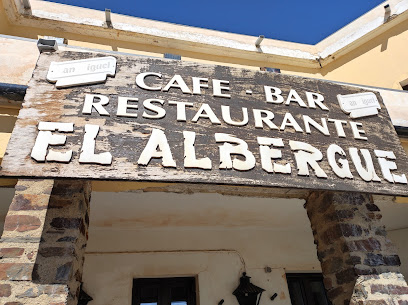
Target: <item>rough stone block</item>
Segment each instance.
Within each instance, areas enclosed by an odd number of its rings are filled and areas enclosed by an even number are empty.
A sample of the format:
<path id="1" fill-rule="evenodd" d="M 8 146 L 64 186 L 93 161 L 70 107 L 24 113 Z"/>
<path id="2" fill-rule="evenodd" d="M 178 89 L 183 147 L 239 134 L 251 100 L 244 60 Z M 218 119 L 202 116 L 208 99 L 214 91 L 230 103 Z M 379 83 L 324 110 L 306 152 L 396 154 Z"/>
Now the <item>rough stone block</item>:
<path id="1" fill-rule="evenodd" d="M 57 282 L 63 282 L 67 281 L 72 271 L 72 267 L 73 267 L 71 262 L 69 262 L 65 264 L 59 267 L 58 267 L 56 275 L 56 278 L 55 278 Z"/>
<path id="2" fill-rule="evenodd" d="M 341 210 L 337 211 L 336 216 L 337 216 L 339 220 L 348 220 L 353 218 L 355 214 L 354 211 L 355 210 L 350 209 L 348 210 Z"/>
<path id="3" fill-rule="evenodd" d="M 345 283 L 349 283 L 355 281 L 356 277 L 356 274 L 354 268 L 349 268 L 336 273 L 336 279 L 338 284 L 341 285 Z"/>
<path id="4" fill-rule="evenodd" d="M 389 303 L 387 301 L 383 300 L 368 300 L 364 302 L 363 301 L 363 305 L 389 305 Z"/>
<path id="5" fill-rule="evenodd" d="M 376 205 L 372 203 L 368 203 L 370 204 L 366 204 L 367 210 L 373 212 L 379 211 L 377 212 L 381 211 L 380 210 L 377 205 Z"/>
<path id="6" fill-rule="evenodd" d="M 70 229 L 79 228 L 81 224 L 84 221 L 80 218 L 72 218 L 56 217 L 58 218 L 54 218 L 51 222 L 51 226 L 58 229 Z"/>
<path id="7" fill-rule="evenodd" d="M 31 280 L 32 271 L 33 269 L 33 265 L 31 264 L 17 263 L 0 263 L 0 280 L 22 281 Z"/>
<path id="8" fill-rule="evenodd" d="M 35 216 L 25 215 L 10 215 L 6 217 L 4 226 L 4 230 L 7 231 L 12 231 L 23 232 L 35 230 L 41 227 L 41 222 L 39 218 Z"/>
<path id="9" fill-rule="evenodd" d="M 331 257 L 333 258 L 326 259 L 322 264 L 322 269 L 325 274 L 328 274 L 333 273 L 341 269 L 344 263 L 342 257 Z"/>
<path id="10" fill-rule="evenodd" d="M 364 264 L 370 266 L 381 266 L 385 264 L 384 262 L 384 258 L 382 254 L 367 253 L 367 256 L 365 260 L 364 259 Z"/>
<path id="11" fill-rule="evenodd" d="M 41 295 L 41 293 L 37 290 L 39 289 L 30 288 L 28 289 L 22 293 L 17 295 L 16 297 L 19 298 L 35 298 Z"/>
<path id="12" fill-rule="evenodd" d="M 349 250 L 356 251 L 364 251 L 362 252 L 370 251 L 374 251 L 381 250 L 381 244 L 377 239 L 370 237 L 366 239 L 363 239 L 354 241 L 351 243 L 349 243 L 351 249 Z"/>
<path id="13" fill-rule="evenodd" d="M 71 246 L 67 247 L 42 247 L 40 248 L 38 253 L 42 256 L 45 257 L 60 257 L 71 256 L 75 256 L 75 249 Z"/>
<path id="14" fill-rule="evenodd" d="M 341 223 L 340 225 L 343 236 L 347 237 L 354 236 L 361 236 L 363 231 L 362 227 L 360 225 L 345 223 Z"/>
<path id="15" fill-rule="evenodd" d="M 335 240 L 336 240 L 342 236 L 342 232 L 340 226 L 337 224 L 336 224 L 332 226 L 328 228 L 327 228 L 321 236 L 321 240 L 327 245 L 333 244 L 331 243 Z"/>
<path id="16" fill-rule="evenodd" d="M 43 210 L 47 208 L 49 200 L 49 195 L 19 194 L 14 197 L 9 209 L 12 211 L 16 211 L 37 210 Z"/>
<path id="17" fill-rule="evenodd" d="M 20 248 L 15 247 L 11 248 L 1 248 L 0 251 L 0 257 L 3 258 L 17 258 L 21 256 L 24 252 L 24 248 Z"/>
<path id="18" fill-rule="evenodd" d="M 371 285 L 371 293 L 376 294 L 374 293 L 378 293 L 390 295 L 408 295 L 408 288 L 407 286 L 389 285 L 377 284 L 373 284 L 375 285 Z"/>
<path id="19" fill-rule="evenodd" d="M 400 266 L 401 264 L 401 263 L 400 259 L 398 255 L 390 255 L 388 256 L 384 256 L 384 263 L 389 266 Z"/>
<path id="20" fill-rule="evenodd" d="M 40 291 L 45 294 L 50 295 L 56 295 L 54 294 L 63 295 L 67 295 L 68 293 L 68 289 L 66 285 L 61 285 L 58 284 L 54 285 L 45 285 L 41 286 Z"/>
<path id="21" fill-rule="evenodd" d="M 0 284 L 0 297 L 9 297 L 11 294 L 11 285 L 7 284 Z"/>
<path id="22" fill-rule="evenodd" d="M 327 294 L 330 299 L 331 300 L 335 299 L 335 298 L 343 293 L 344 293 L 343 287 L 339 286 L 338 287 L 331 289 L 327 291 Z"/>

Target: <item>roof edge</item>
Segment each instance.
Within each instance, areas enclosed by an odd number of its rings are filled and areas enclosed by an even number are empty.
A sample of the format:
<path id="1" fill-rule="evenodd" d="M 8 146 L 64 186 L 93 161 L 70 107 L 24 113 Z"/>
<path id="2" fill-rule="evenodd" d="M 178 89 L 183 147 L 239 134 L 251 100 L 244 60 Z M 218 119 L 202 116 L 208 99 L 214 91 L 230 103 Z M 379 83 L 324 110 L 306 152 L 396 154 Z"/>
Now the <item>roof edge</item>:
<path id="1" fill-rule="evenodd" d="M 54 27 L 69 32 L 95 36 L 100 38 L 115 39 L 119 37 L 125 41 L 143 44 L 151 44 L 156 46 L 212 55 L 232 57 L 254 61 L 261 61 L 270 63 L 275 66 L 284 65 L 318 69 L 355 49 L 374 37 L 378 36 L 394 26 L 408 19 L 408 0 L 390 0 L 378 6 L 315 45 L 302 44 L 264 38 L 261 47 L 254 46 L 257 37 L 223 32 L 180 25 L 117 14 L 112 14 L 113 29 L 106 26 L 104 12 L 95 10 L 60 4 L 35 0 L 30 0 L 32 9 L 25 9 L 22 0 L 3 0 L 7 16 L 13 25 L 29 26 L 40 28 L 47 28 Z M 383 5 L 389 4 L 393 14 L 387 18 Z"/>

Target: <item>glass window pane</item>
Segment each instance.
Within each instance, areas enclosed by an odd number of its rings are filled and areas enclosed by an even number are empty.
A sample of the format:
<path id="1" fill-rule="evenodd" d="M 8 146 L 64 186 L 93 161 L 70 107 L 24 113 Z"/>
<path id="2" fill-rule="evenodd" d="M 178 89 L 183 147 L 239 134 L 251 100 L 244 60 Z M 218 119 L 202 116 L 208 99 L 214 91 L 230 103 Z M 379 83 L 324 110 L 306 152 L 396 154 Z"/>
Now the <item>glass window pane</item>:
<path id="1" fill-rule="evenodd" d="M 195 298 L 196 298 L 195 291 L 195 277 L 176 277 L 174 278 L 139 278 L 133 280 L 132 301 L 132 305 L 196 305 Z"/>
<path id="2" fill-rule="evenodd" d="M 328 305 L 323 283 L 320 281 L 311 281 L 310 283 L 310 287 L 313 298 L 313 300 L 314 304 L 319 305 Z"/>
<path id="3" fill-rule="evenodd" d="M 156 304 L 158 301 L 159 290 L 158 286 L 148 286 L 146 287 L 141 287 L 140 290 L 140 298 L 141 304 L 145 304 L 147 305 L 151 303 L 152 304 Z"/>
<path id="4" fill-rule="evenodd" d="M 292 305 L 305 305 L 302 294 L 302 290 L 300 282 L 296 281 L 290 281 L 288 284 L 290 295 Z"/>
<path id="5" fill-rule="evenodd" d="M 171 301 L 186 301 L 187 299 L 187 287 L 181 286 L 177 286 L 179 287 L 172 287 L 171 290 Z"/>

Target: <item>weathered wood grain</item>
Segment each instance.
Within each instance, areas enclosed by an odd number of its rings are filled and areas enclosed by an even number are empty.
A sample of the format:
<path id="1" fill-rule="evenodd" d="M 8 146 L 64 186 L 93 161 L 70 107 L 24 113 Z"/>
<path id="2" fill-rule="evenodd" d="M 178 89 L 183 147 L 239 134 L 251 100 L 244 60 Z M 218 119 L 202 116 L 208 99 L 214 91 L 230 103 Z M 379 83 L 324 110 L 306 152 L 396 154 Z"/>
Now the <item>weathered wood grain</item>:
<path id="1" fill-rule="evenodd" d="M 345 129 L 347 138 L 337 138 L 334 124 L 329 123 L 330 136 L 326 136 L 312 128 L 311 134 L 299 133 L 288 127 L 285 131 L 255 128 L 251 109 L 263 109 L 272 111 L 275 115 L 274 121 L 279 127 L 286 112 L 290 112 L 300 124 L 303 115 L 307 115 L 319 122 L 321 117 L 351 121 L 348 115 L 341 111 L 336 95 L 367 92 L 367 90 L 317 80 L 274 73 L 252 71 L 219 66 L 203 65 L 196 63 L 143 57 L 117 56 L 117 69 L 115 78 L 108 77 L 106 83 L 61 89 L 46 81 L 46 75 L 51 61 L 62 61 L 104 56 L 99 54 L 68 52 L 42 53 L 39 59 L 3 161 L 0 176 L 23 177 L 76 178 L 108 180 L 155 181 L 221 184 L 274 187 L 366 192 L 378 194 L 408 196 L 408 186 L 404 184 L 393 184 L 384 180 L 378 163 L 373 153 L 374 149 L 394 151 L 399 174 L 408 174 L 408 159 L 400 144 L 380 95 L 376 93 L 382 108 L 378 115 L 354 120 L 363 124 L 368 141 L 354 140 L 349 126 Z M 67 135 L 67 143 L 61 150 L 73 149 L 73 157 L 70 163 L 38 162 L 29 157 L 38 133 L 37 126 L 40 121 L 74 123 L 74 133 Z M 230 81 L 231 99 L 213 97 L 210 83 L 210 89 L 202 89 L 203 95 L 182 94 L 181 90 L 173 88 L 168 92 L 143 90 L 136 85 L 135 80 L 137 74 L 148 71 L 162 73 L 162 85 L 166 84 L 174 74 L 180 74 L 191 89 L 192 85 L 191 77 L 203 77 Z M 342 179 L 336 176 L 329 166 L 326 155 L 327 147 L 333 143 L 338 144 L 348 153 L 348 147 L 366 148 L 370 150 L 380 182 L 365 182 L 359 176 L 349 157 L 350 166 L 354 179 Z M 246 141 L 256 160 L 255 168 L 248 171 L 226 170 L 219 169 L 219 143 L 215 142 L 214 133 L 228 133 Z M 176 169 L 163 167 L 160 160 L 152 160 L 148 166 L 138 166 L 137 161 L 149 138 L 153 127 L 165 132 L 177 165 Z M 319 164 L 328 175 L 328 179 L 317 178 L 312 170 L 309 177 L 299 176 L 293 153 L 289 146 L 289 140 L 303 141 L 319 149 L 323 154 L 323 160 Z M 291 88 L 296 90 L 306 102 L 304 91 L 317 92 L 325 96 L 325 104 L 330 110 L 302 108 L 295 103 L 289 105 L 265 103 L 264 85 L 281 88 L 285 97 Z M 261 166 L 257 137 L 283 138 L 282 163 L 291 163 L 292 171 L 291 175 L 266 173 Z M 83 139 L 85 124 L 95 124 L 100 126 L 95 152 L 111 151 L 113 158 L 112 165 L 79 164 L 78 160 Z M 183 131 L 196 131 L 195 145 L 197 158 L 209 157 L 212 161 L 212 170 L 184 169 Z M 110 101 L 106 108 L 111 116 L 101 116 L 96 112 L 89 115 L 81 114 L 86 93 L 109 95 Z M 165 99 L 166 117 L 154 120 L 142 118 L 142 101 L 149 98 Z M 118 96 L 135 97 L 139 99 L 138 118 L 116 117 Z M 249 109 L 249 124 L 239 127 L 229 125 L 222 121 L 221 105 L 230 105 L 233 119 L 242 120 L 242 106 Z M 222 123 L 214 126 L 208 119 L 201 119 L 196 123 L 190 122 L 203 102 L 209 104 Z M 194 103 L 193 107 L 186 107 L 187 122 L 176 122 L 176 107 L 168 104 L 168 100 Z M 253 95 L 246 94 L 246 90 L 253 90 Z M 157 85 L 160 80 L 152 78 Z"/>

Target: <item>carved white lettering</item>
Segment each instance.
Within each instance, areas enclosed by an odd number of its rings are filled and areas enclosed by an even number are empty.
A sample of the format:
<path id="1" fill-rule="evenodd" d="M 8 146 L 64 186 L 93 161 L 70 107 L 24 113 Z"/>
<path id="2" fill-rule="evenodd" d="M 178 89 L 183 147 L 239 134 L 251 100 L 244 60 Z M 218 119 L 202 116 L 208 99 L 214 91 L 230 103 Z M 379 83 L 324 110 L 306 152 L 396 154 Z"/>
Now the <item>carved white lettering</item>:
<path id="1" fill-rule="evenodd" d="M 195 105 L 193 103 L 174 101 L 168 101 L 169 105 L 176 105 L 177 115 L 177 121 L 180 121 L 185 122 L 186 120 L 186 107 L 191 107 Z"/>
<path id="2" fill-rule="evenodd" d="M 365 131 L 361 129 L 358 129 L 358 127 L 362 127 L 362 123 L 359 123 L 351 121 L 349 122 L 353 133 L 354 138 L 356 139 L 368 141 L 367 137 L 362 136 L 362 134 L 365 134 Z"/>
<path id="3" fill-rule="evenodd" d="M 258 144 L 260 145 L 259 150 L 260 150 L 261 162 L 262 167 L 266 172 L 270 173 L 277 172 L 275 173 L 291 174 L 291 168 L 290 164 L 280 164 L 271 162 L 272 159 L 282 159 L 282 154 L 280 149 L 270 148 L 270 146 L 279 147 L 284 147 L 283 141 L 281 138 L 277 138 L 257 137 Z"/>
<path id="4" fill-rule="evenodd" d="M 326 174 L 320 167 L 317 162 L 322 160 L 323 156 L 321 152 L 318 149 L 307 143 L 302 142 L 298 141 L 289 141 L 289 145 L 294 152 L 296 162 L 298 171 L 298 175 L 305 176 L 309 176 L 309 170 L 308 166 L 310 166 L 314 171 L 317 177 L 322 178 L 327 178 Z"/>
<path id="5" fill-rule="evenodd" d="M 255 167 L 255 158 L 253 154 L 248 150 L 248 145 L 245 141 L 228 134 L 222 133 L 215 133 L 216 142 L 225 142 L 223 145 L 219 146 L 220 158 L 220 169 L 231 169 L 233 168 L 240 171 L 246 171 L 251 169 Z M 245 160 L 241 160 L 236 158 L 232 159 L 232 154 L 244 156 Z M 229 143 L 237 144 L 238 145 L 233 145 Z"/>
<path id="6" fill-rule="evenodd" d="M 337 154 L 343 157 L 347 157 L 343 149 L 339 146 L 335 144 L 331 144 L 327 150 L 327 156 L 329 164 L 334 172 L 337 176 L 344 179 L 345 178 L 353 179 L 353 176 L 350 170 L 349 163 L 346 158 L 339 158 L 337 162 L 336 159 L 336 154 Z M 340 164 L 341 166 L 338 165 Z"/>
<path id="7" fill-rule="evenodd" d="M 303 108 L 307 108 L 307 106 L 301 98 L 296 91 L 297 90 L 291 89 L 288 95 L 287 99 L 285 103 L 286 105 L 290 105 L 291 102 L 295 102 L 298 103 L 299 106 Z"/>
<path id="8" fill-rule="evenodd" d="M 264 86 L 265 95 L 266 99 L 266 102 L 271 103 L 279 104 L 283 103 L 284 99 L 281 94 L 282 94 L 282 90 L 276 87 L 266 86 Z M 274 90 L 273 92 L 271 91 Z"/>
<path id="9" fill-rule="evenodd" d="M 285 130 L 285 129 L 287 126 L 292 127 L 294 128 L 296 132 L 303 132 L 302 128 L 299 125 L 294 118 L 290 113 L 286 113 L 284 117 L 283 121 L 280 127 L 280 130 Z"/>
<path id="10" fill-rule="evenodd" d="M 196 158 L 195 148 L 194 146 L 196 133 L 194 132 L 187 131 L 183 131 L 184 141 L 184 167 L 187 168 L 192 168 L 211 169 L 212 167 L 212 163 L 211 161 L 208 157 L 199 159 Z"/>
<path id="11" fill-rule="evenodd" d="M 375 172 L 374 166 L 370 153 L 367 149 L 360 149 L 360 152 L 363 157 L 365 162 L 366 168 L 363 167 L 362 164 L 357 148 L 351 147 L 349 150 L 350 155 L 356 169 L 358 173 L 363 180 L 368 182 L 373 181 L 380 182 L 381 180 L 377 175 Z"/>
<path id="12" fill-rule="evenodd" d="M 192 77 L 193 87 L 193 94 L 201 95 L 201 88 L 209 88 L 208 82 L 208 78 L 206 78 Z M 204 82 L 206 83 L 201 83 Z"/>
<path id="13" fill-rule="evenodd" d="M 128 114 L 127 109 L 133 109 L 137 110 L 138 109 L 138 105 L 137 104 L 133 105 L 132 104 L 128 104 L 128 101 L 132 101 L 137 102 L 138 100 L 138 98 L 134 98 L 124 97 L 119 96 L 118 99 L 117 116 L 130 117 L 137 117 L 137 113 L 129 113 Z"/>
<path id="14" fill-rule="evenodd" d="M 93 108 L 101 115 L 109 116 L 109 114 L 103 106 L 103 105 L 107 105 L 109 103 L 109 99 L 108 97 L 103 95 L 89 94 L 85 94 L 85 99 L 84 106 L 82 112 L 84 114 L 91 114 L 92 112 L 92 108 Z"/>
<path id="15" fill-rule="evenodd" d="M 191 94 L 191 92 L 187 85 L 186 84 L 183 79 L 180 75 L 174 75 L 173 77 L 163 89 L 164 92 L 169 91 L 170 88 L 176 88 L 181 89 L 181 91 L 185 94 Z"/>
<path id="16" fill-rule="evenodd" d="M 164 100 L 158 99 L 146 99 L 143 103 L 144 108 L 151 111 L 155 113 L 156 114 L 148 114 L 148 113 L 144 111 L 142 116 L 145 118 L 152 119 L 160 119 L 166 116 L 166 110 L 161 107 L 153 104 L 154 103 L 158 103 L 162 105 L 164 104 Z"/>
<path id="17" fill-rule="evenodd" d="M 162 158 L 162 165 L 165 167 L 176 167 L 176 163 L 173 158 L 165 133 L 161 130 L 153 128 L 152 133 L 145 148 L 144 149 L 137 162 L 140 165 L 148 165 L 148 164 L 152 158 Z"/>
<path id="18" fill-rule="evenodd" d="M 242 110 L 243 114 L 243 118 L 241 122 L 234 121 L 231 119 L 230 106 L 221 106 L 222 113 L 222 117 L 225 122 L 230 125 L 237 126 L 245 126 L 248 122 L 248 112 L 247 108 L 243 107 Z"/>
<path id="19" fill-rule="evenodd" d="M 95 154 L 96 138 L 99 132 L 99 126 L 97 125 L 85 124 L 85 133 L 83 143 L 79 160 L 80 163 L 93 163 L 97 164 L 108 165 L 112 163 L 112 156 L 110 152 L 106 152 Z"/>
<path id="20" fill-rule="evenodd" d="M 264 124 L 268 126 L 270 129 L 274 129 L 276 130 L 280 129 L 271 121 L 274 119 L 274 113 L 271 113 L 273 112 L 267 110 L 253 109 L 253 113 L 254 117 L 255 125 L 256 128 L 263 128 Z M 262 116 L 264 114 L 267 116 Z"/>
<path id="21" fill-rule="evenodd" d="M 381 171 L 383 176 L 385 180 L 391 183 L 396 183 L 407 184 L 407 179 L 405 174 L 399 175 L 398 175 L 391 173 L 391 170 L 396 170 L 397 166 L 395 162 L 387 160 L 388 159 L 394 160 L 396 159 L 395 154 L 391 151 L 374 150 L 375 155 L 378 157 L 378 161 L 381 168 Z"/>
<path id="22" fill-rule="evenodd" d="M 303 117 L 306 133 L 310 134 L 311 132 L 310 125 L 317 129 L 319 131 L 323 134 L 327 136 L 330 136 L 329 130 L 325 118 L 321 118 L 322 125 L 321 123 L 321 125 L 307 115 L 303 115 Z"/>
<path id="23" fill-rule="evenodd" d="M 140 88 L 151 91 L 160 91 L 162 87 L 160 86 L 153 87 L 151 86 L 146 85 L 145 80 L 146 77 L 149 76 L 155 76 L 159 78 L 162 78 L 162 75 L 159 73 L 149 72 L 145 72 L 137 75 L 136 79 L 136 83 Z"/>
<path id="24" fill-rule="evenodd" d="M 229 85 L 229 81 L 223 80 L 214 79 L 212 80 L 213 86 L 213 96 L 219 97 L 230 98 L 231 98 L 231 95 L 226 93 L 221 92 L 224 91 L 228 91 L 230 90 L 229 86 L 222 86 L 225 85 Z"/>
<path id="25" fill-rule="evenodd" d="M 66 136 L 64 135 L 52 134 L 51 130 L 52 131 L 73 132 L 74 123 L 44 122 L 40 122 L 38 128 L 40 130 L 38 134 L 33 148 L 31 153 L 31 157 L 35 160 L 39 162 L 49 161 L 62 162 L 69 162 L 72 157 L 72 150 L 64 152 L 58 152 L 50 149 L 47 155 L 47 150 L 49 145 L 64 145 L 66 142 Z"/>
<path id="26" fill-rule="evenodd" d="M 213 111 L 210 107 L 209 105 L 204 103 L 205 104 L 202 104 L 200 108 L 197 112 L 195 116 L 193 117 L 192 122 L 196 122 L 195 123 L 201 118 L 206 118 L 210 120 L 212 124 L 221 124 L 220 120 L 218 119 Z"/>
<path id="27" fill-rule="evenodd" d="M 324 96 L 318 93 L 312 92 L 307 92 L 306 90 L 306 95 L 308 103 L 308 107 L 311 108 L 316 108 L 316 104 L 317 105 L 323 110 L 329 111 L 329 110 L 323 103 L 324 100 Z"/>
<path id="28" fill-rule="evenodd" d="M 335 125 L 336 130 L 338 137 L 343 138 L 347 137 L 346 136 L 344 131 L 343 124 L 346 125 L 347 125 L 347 121 L 342 120 L 332 119 L 330 119 L 329 117 L 328 122 L 333 122 Z"/>

